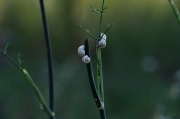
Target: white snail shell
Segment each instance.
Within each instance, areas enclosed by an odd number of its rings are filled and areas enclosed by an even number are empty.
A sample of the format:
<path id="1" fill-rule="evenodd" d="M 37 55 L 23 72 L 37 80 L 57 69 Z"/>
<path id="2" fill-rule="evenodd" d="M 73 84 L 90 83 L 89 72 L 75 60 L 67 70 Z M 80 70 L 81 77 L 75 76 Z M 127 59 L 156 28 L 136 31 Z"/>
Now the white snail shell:
<path id="1" fill-rule="evenodd" d="M 99 48 L 104 48 L 106 45 L 106 41 L 104 40 L 100 40 L 98 43 Z"/>
<path id="2" fill-rule="evenodd" d="M 85 49 L 84 51 L 85 47 L 86 46 L 82 45 L 78 48 L 78 53 L 80 56 L 84 56 L 85 54 Z"/>
<path id="3" fill-rule="evenodd" d="M 85 63 L 89 63 L 90 62 L 90 58 L 86 55 L 82 57 L 82 61 Z"/>
<path id="4" fill-rule="evenodd" d="M 81 49 L 85 49 L 85 47 L 86 46 L 82 45 L 78 48 L 78 50 Z"/>
<path id="5" fill-rule="evenodd" d="M 105 42 L 107 38 L 105 34 L 103 33 L 101 33 L 101 35 L 102 39 L 100 40 L 105 40 Z"/>

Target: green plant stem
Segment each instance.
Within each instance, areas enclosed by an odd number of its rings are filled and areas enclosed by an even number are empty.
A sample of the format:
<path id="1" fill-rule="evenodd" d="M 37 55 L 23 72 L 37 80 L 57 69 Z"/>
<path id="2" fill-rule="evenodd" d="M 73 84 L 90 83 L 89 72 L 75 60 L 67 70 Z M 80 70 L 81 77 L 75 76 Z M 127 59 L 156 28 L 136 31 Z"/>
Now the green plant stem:
<path id="1" fill-rule="evenodd" d="M 44 0 L 39 0 L 40 2 L 41 11 L 43 24 L 44 28 L 45 38 L 46 46 L 47 50 L 46 48 L 47 54 L 48 63 L 49 79 L 49 96 L 50 108 L 53 113 L 54 111 L 54 90 L 53 75 L 53 70 L 52 57 L 52 53 L 50 39 L 48 27 L 46 17 L 44 4 Z M 52 117 L 51 115 L 50 119 L 55 119 L 55 116 Z"/>
<path id="2" fill-rule="evenodd" d="M 46 102 L 38 88 L 32 79 L 28 72 L 24 69 L 23 69 L 21 70 L 24 75 L 33 89 L 37 96 L 40 102 L 42 103 L 43 107 L 50 117 L 54 117 L 55 116 L 53 111 L 52 113 L 50 109 L 47 105 Z"/>
<path id="3" fill-rule="evenodd" d="M 99 33 L 99 37 L 100 37 L 102 29 L 102 19 L 104 7 L 104 0 L 102 0 L 102 7 L 100 13 L 101 13 L 100 16 L 100 22 Z"/>
<path id="4" fill-rule="evenodd" d="M 103 78 L 102 65 L 101 50 L 101 48 L 100 50 L 98 46 L 96 49 L 97 59 L 97 82 L 98 92 L 100 99 L 102 105 L 101 108 L 99 108 L 100 113 L 101 117 L 101 119 L 106 119 L 106 116 L 104 104 L 104 93 L 103 82 Z M 99 34 L 99 38 L 101 37 L 102 25 L 102 21 L 104 6 L 104 0 L 102 0 L 102 7 L 100 13 L 101 13 L 100 15 L 100 19 Z"/>
<path id="5" fill-rule="evenodd" d="M 6 53 L 6 48 L 3 52 L 3 50 L 0 50 L 1 53 L 12 63 L 23 73 L 26 78 L 33 89 L 40 102 L 42 103 L 43 107 L 47 113 L 50 117 L 54 117 L 54 113 L 52 112 L 51 111 L 49 107 L 48 107 L 44 98 L 42 95 L 42 94 L 38 88 L 29 74 L 26 70 L 26 69 L 23 68 L 17 63 Z"/>
<path id="6" fill-rule="evenodd" d="M 17 63 L 7 54 L 5 54 L 7 53 L 1 50 L 0 52 L 9 60 L 12 62 L 10 63 L 12 63 L 20 70 L 21 70 L 23 69 L 19 66 L 21 65 L 17 65 L 19 64 Z"/>
<path id="7" fill-rule="evenodd" d="M 94 78 L 92 67 L 92 66 L 91 62 L 87 64 L 87 68 L 89 80 L 91 88 L 95 102 L 98 108 L 101 108 L 102 105 L 101 104 L 97 91 L 95 83 Z M 88 55 L 91 60 L 90 50 L 89 45 L 89 41 L 87 37 L 84 41 L 85 43 L 85 55 Z"/>
<path id="8" fill-rule="evenodd" d="M 100 99 L 101 103 L 101 107 L 99 109 L 101 117 L 101 119 L 106 119 L 106 116 L 104 102 L 104 95 L 103 80 L 102 65 L 101 53 L 100 49 L 97 49 L 96 47 L 97 59 L 97 80 L 98 92 Z"/>
<path id="9" fill-rule="evenodd" d="M 102 65 L 101 50 L 98 48 L 96 48 L 97 58 L 97 81 L 98 93 L 102 104 L 104 104 L 104 99 L 103 84 L 103 80 Z"/>
<path id="10" fill-rule="evenodd" d="M 104 104 L 104 92 L 103 89 L 104 91 L 103 86 L 103 80 L 102 65 L 101 50 L 101 48 L 100 50 L 98 46 L 96 49 L 97 59 L 97 81 L 98 89 L 98 93 L 100 97 L 101 103 Z M 104 4 L 104 0 L 102 2 L 102 6 L 100 18 L 99 34 L 99 39 L 101 37 L 100 34 L 101 36 L 102 24 L 102 19 Z"/>
<path id="11" fill-rule="evenodd" d="M 173 0 L 169 0 L 169 2 L 174 12 L 180 26 L 180 14 L 178 9 L 174 1 Z"/>

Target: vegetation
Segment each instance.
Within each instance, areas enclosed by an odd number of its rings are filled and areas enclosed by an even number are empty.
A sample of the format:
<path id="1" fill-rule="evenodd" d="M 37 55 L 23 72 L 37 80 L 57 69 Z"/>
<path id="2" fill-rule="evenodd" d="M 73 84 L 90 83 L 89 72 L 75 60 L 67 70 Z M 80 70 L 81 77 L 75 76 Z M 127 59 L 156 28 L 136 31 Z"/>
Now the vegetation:
<path id="1" fill-rule="evenodd" d="M 140 119 L 144 118 L 148 119 L 171 118 L 179 118 L 179 81 L 180 77 L 179 68 L 179 41 L 179 27 L 170 7 L 168 1 L 157 1 L 147 0 L 145 3 L 139 0 L 135 1 L 116 1 L 114 0 L 105 2 L 108 7 L 101 26 L 105 26 L 113 21 L 116 25 L 111 33 L 107 35 L 107 47 L 102 51 L 105 100 L 107 119 Z M 87 72 L 82 64 L 81 60 L 77 55 L 77 49 L 83 42 L 83 38 L 89 37 L 89 41 L 91 45 L 91 52 L 95 54 L 94 48 L 95 44 L 93 44 L 94 40 L 82 31 L 77 29 L 72 23 L 76 22 L 81 24 L 85 28 L 87 28 L 93 34 L 97 34 L 97 30 L 93 29 L 99 29 L 99 20 L 96 14 L 90 14 L 90 4 L 94 3 L 97 7 L 101 7 L 100 1 L 73 1 L 69 0 L 65 1 L 55 1 L 46 1 L 46 12 L 52 44 L 54 71 L 55 109 L 56 117 L 70 119 L 99 118 L 99 114 L 93 101 L 88 82 Z M 21 0 L 17 1 L 0 1 L 0 45 L 1 49 L 5 48 L 2 52 L 6 51 L 6 44 L 11 42 L 7 52 L 17 63 L 21 67 L 25 67 L 38 86 L 44 96 L 45 100 L 48 100 L 48 71 L 43 29 L 40 10 L 38 1 L 26 1 Z M 47 114 L 43 114 L 39 107 L 39 102 L 22 74 L 16 70 L 2 54 L 0 56 L 0 90 L 0 101 L 1 107 L 0 118 L 5 119 L 13 118 L 14 119 L 30 119 L 47 118 Z M 17 52 L 21 54 L 22 58 L 16 59 Z M 175 1 L 178 9 L 179 7 L 179 1 Z M 21 71 L 28 77 L 26 70 Z M 107 27 L 103 27 L 101 31 L 106 31 Z M 97 58 L 92 55 L 92 59 Z M 92 63 L 94 68 L 96 63 Z"/>

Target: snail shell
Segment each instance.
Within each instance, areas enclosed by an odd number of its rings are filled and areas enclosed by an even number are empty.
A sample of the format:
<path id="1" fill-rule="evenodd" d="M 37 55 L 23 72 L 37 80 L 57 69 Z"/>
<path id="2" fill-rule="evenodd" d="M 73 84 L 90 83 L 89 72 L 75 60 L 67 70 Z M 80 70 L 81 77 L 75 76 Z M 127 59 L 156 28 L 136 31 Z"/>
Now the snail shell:
<path id="1" fill-rule="evenodd" d="M 99 48 L 104 48 L 106 45 L 106 41 L 104 40 L 100 40 L 98 43 Z"/>
<path id="2" fill-rule="evenodd" d="M 82 45 L 78 48 L 78 50 L 83 49 L 85 49 L 85 47 L 86 46 Z"/>
<path id="3" fill-rule="evenodd" d="M 84 56 L 85 54 L 85 49 L 84 51 L 85 47 L 86 46 L 82 45 L 78 48 L 78 52 L 79 56 Z"/>
<path id="4" fill-rule="evenodd" d="M 87 64 L 88 63 L 90 62 L 90 58 L 86 55 L 82 57 L 82 61 Z"/>
<path id="5" fill-rule="evenodd" d="M 102 39 L 100 40 L 105 40 L 105 42 L 107 38 L 105 34 L 103 33 L 101 33 L 101 35 Z"/>

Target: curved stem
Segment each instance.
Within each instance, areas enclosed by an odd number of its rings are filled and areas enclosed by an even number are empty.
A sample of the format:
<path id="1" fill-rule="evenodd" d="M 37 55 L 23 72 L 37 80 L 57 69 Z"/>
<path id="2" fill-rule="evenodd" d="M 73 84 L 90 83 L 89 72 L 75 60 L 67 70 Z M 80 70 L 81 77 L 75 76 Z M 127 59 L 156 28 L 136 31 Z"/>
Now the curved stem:
<path id="1" fill-rule="evenodd" d="M 46 17 L 44 5 L 44 1 L 42 0 L 40 0 L 40 4 L 42 17 L 44 29 L 45 37 L 47 54 L 48 62 L 49 78 L 49 94 L 50 108 L 53 113 L 54 111 L 54 91 L 53 76 L 53 70 L 52 59 L 52 55 L 51 51 L 52 53 L 50 39 L 48 28 Z M 51 119 L 55 119 L 55 116 L 51 117 L 49 118 Z"/>
<path id="2" fill-rule="evenodd" d="M 42 94 L 37 86 L 27 71 L 23 68 L 17 63 L 16 64 L 15 60 L 12 59 L 6 52 L 6 47 L 5 50 L 0 50 L 1 53 L 12 63 L 22 72 L 28 81 L 35 93 L 39 100 L 43 106 L 44 109 L 50 117 L 54 117 L 54 112 L 51 111 L 49 107 L 48 107 L 44 98 Z"/>
<path id="3" fill-rule="evenodd" d="M 87 68 L 89 80 L 90 84 L 94 99 L 98 108 L 100 108 L 102 106 L 98 95 L 95 83 L 94 78 L 92 67 L 92 66 L 91 62 L 87 64 Z M 87 38 L 84 40 L 85 44 L 85 55 L 88 55 L 91 60 L 90 50 L 89 46 L 89 42 Z"/>

